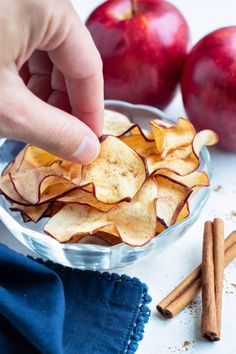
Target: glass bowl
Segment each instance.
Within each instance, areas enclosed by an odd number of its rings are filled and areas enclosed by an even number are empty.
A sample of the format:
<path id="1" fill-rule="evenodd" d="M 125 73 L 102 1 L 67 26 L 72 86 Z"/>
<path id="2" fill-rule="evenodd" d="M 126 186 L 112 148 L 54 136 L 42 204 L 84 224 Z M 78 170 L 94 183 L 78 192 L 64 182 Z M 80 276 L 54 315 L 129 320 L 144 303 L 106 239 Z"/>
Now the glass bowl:
<path id="1" fill-rule="evenodd" d="M 113 268 L 122 267 L 135 262 L 148 256 L 154 252 L 158 255 L 163 249 L 183 236 L 184 234 L 196 220 L 209 197 L 210 191 L 210 187 L 200 189 L 200 191 L 190 200 L 190 213 L 189 217 L 167 229 L 159 235 L 152 239 L 149 243 L 142 247 L 132 247 L 122 243 L 114 246 L 106 246 L 87 244 L 75 244 L 77 243 L 62 244 L 57 241 L 43 232 L 43 227 L 47 219 L 44 218 L 36 224 L 32 222 L 24 223 L 21 218 L 20 214 L 10 210 L 10 205 L 2 195 L 0 198 L 0 216 L 2 221 L 13 235 L 23 244 L 31 250 L 35 252 L 40 256 L 60 264 L 74 268 L 100 270 L 108 270 Z M 137 122 L 144 128 L 148 126 L 148 120 L 158 118 L 173 123 L 165 114 L 156 108 L 142 105 L 134 105 L 120 101 L 105 101 L 105 107 L 126 114 L 133 121 Z M 0 139 L 0 173 L 22 148 L 24 144 L 8 139 Z M 201 152 L 200 158 L 201 162 L 200 169 L 207 172 L 208 176 L 212 178 L 212 166 L 208 150 L 204 147 Z"/>

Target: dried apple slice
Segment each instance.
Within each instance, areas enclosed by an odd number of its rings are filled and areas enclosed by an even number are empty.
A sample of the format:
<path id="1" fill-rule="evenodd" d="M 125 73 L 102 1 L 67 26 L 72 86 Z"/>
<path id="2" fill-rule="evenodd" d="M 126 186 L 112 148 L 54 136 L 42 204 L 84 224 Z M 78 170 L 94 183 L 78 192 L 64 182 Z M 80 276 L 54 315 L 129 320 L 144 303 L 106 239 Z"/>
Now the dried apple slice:
<path id="1" fill-rule="evenodd" d="M 119 237 L 109 234 L 105 232 L 99 231 L 101 232 L 96 233 L 95 236 L 100 239 L 106 242 L 111 246 L 116 245 L 122 243 L 122 241 Z"/>
<path id="2" fill-rule="evenodd" d="M 1 176 L 4 176 L 8 174 L 11 170 L 13 166 L 13 162 L 12 162 L 8 164 L 3 170 L 1 174 Z"/>
<path id="3" fill-rule="evenodd" d="M 211 130 L 203 130 L 196 134 L 194 138 L 191 147 L 192 145 L 192 151 L 190 155 L 183 162 L 181 166 L 181 168 L 177 169 L 177 168 L 173 170 L 176 172 L 180 175 L 184 176 L 198 169 L 200 165 L 200 160 L 199 158 L 201 150 L 204 146 L 210 146 L 215 145 L 218 141 L 218 137 L 216 133 Z"/>
<path id="4" fill-rule="evenodd" d="M 73 191 L 58 199 L 58 201 L 65 203 L 77 203 L 86 205 L 91 206 L 101 211 L 106 212 L 118 206 L 116 205 L 118 204 L 108 204 L 98 201 L 92 193 L 87 192 L 83 190 L 78 190 L 78 189 L 74 191 Z"/>
<path id="5" fill-rule="evenodd" d="M 134 127 L 134 123 L 131 123 L 128 117 L 121 113 L 110 110 L 104 110 L 104 118 L 103 135 L 110 135 L 118 137 L 124 134 L 130 130 L 133 125 Z"/>
<path id="6" fill-rule="evenodd" d="M 111 245 L 105 238 L 105 240 L 97 236 L 97 234 L 93 235 L 87 235 L 79 237 L 79 239 L 78 240 L 74 239 L 72 243 L 90 244 L 93 244 L 103 246 L 111 246 Z"/>
<path id="7" fill-rule="evenodd" d="M 166 157 L 165 159 L 162 159 L 160 155 L 158 154 L 154 154 L 148 157 L 147 159 L 147 163 L 149 172 L 151 175 L 155 175 L 161 169 L 169 169 L 169 170 L 181 175 L 184 174 L 188 174 L 191 169 L 195 170 L 195 164 L 186 164 L 185 162 L 191 154 L 192 152 L 192 147 L 190 146 L 185 146 L 187 147 L 180 148 L 176 150 L 171 151 Z"/>
<path id="8" fill-rule="evenodd" d="M 48 209 L 49 207 L 49 203 L 44 204 L 35 206 L 24 206 L 19 204 L 13 203 L 11 209 L 17 211 L 15 210 L 20 211 L 25 215 L 26 215 L 28 219 L 36 223 L 37 222 L 41 219 L 44 214 Z"/>
<path id="9" fill-rule="evenodd" d="M 27 203 L 32 204 L 37 204 L 40 200 L 40 185 L 44 179 L 50 176 L 57 176 L 57 172 L 58 174 L 60 170 L 59 162 L 55 162 L 52 166 L 43 166 L 36 168 L 28 170 L 19 171 L 15 173 L 10 173 L 10 178 L 14 187 L 16 191 L 23 200 Z"/>
<path id="10" fill-rule="evenodd" d="M 109 204 L 114 204 L 124 200 L 130 201 L 137 192 L 140 189 L 146 178 L 146 170 L 144 161 L 136 152 L 116 137 L 108 136 L 101 144 L 101 148 L 100 153 L 96 160 L 89 164 L 83 166 L 82 170 L 81 187 L 85 187 L 90 184 L 92 185 L 95 196 L 101 202 Z"/>
<path id="11" fill-rule="evenodd" d="M 40 189 L 40 198 L 38 204 L 40 204 L 57 199 L 64 196 L 64 195 L 73 190 L 78 188 L 79 187 L 73 184 L 74 183 L 69 182 L 63 178 L 51 176 L 50 176 L 43 180 L 43 182 L 50 178 L 51 182 L 51 186 L 50 184 L 41 194 L 41 186 Z M 55 184 L 53 184 L 53 179 L 55 182 Z M 61 181 L 62 183 L 59 182 Z"/>
<path id="12" fill-rule="evenodd" d="M 101 232 L 112 235 L 118 237 L 119 237 L 119 234 L 114 224 L 110 225 L 108 225 L 100 229 L 101 231 Z"/>
<path id="13" fill-rule="evenodd" d="M 30 145 L 28 145 L 25 150 L 24 158 L 20 169 L 24 169 L 24 163 L 29 163 L 32 167 L 32 168 L 44 166 L 49 166 L 53 164 L 54 162 L 58 161 L 62 161 L 62 159 L 52 154 L 51 154 L 44 150 L 34 146 Z"/>
<path id="14" fill-rule="evenodd" d="M 158 197 L 156 201 L 156 206 L 157 218 L 164 226 L 168 227 L 174 224 L 179 214 L 192 192 L 192 189 L 177 182 L 166 176 L 161 176 L 157 175 L 155 178 L 158 186 Z"/>
<path id="15" fill-rule="evenodd" d="M 26 151 L 27 151 L 28 145 L 26 145 L 17 155 L 14 161 L 13 160 L 13 165 L 10 171 L 8 172 L 17 172 L 21 167 L 24 160 Z"/>
<path id="16" fill-rule="evenodd" d="M 10 178 L 16 191 L 23 200 L 27 203 L 32 205 L 45 202 L 63 194 L 68 191 L 76 187 L 77 186 L 67 178 L 70 173 L 64 166 L 60 161 L 56 161 L 51 165 L 47 166 L 43 166 L 36 168 L 27 170 L 19 171 L 14 174 L 10 173 Z M 76 178 L 79 180 L 79 177 Z"/>
<path id="17" fill-rule="evenodd" d="M 163 225 L 163 224 L 162 220 L 157 220 L 156 225 L 156 235 L 158 235 L 167 229 L 166 225 Z"/>
<path id="18" fill-rule="evenodd" d="M 218 140 L 217 135 L 213 131 L 209 130 L 204 130 L 196 134 L 191 145 L 173 151 L 167 154 L 166 158 L 162 162 L 153 160 L 151 164 L 148 160 L 148 166 L 152 165 L 151 166 L 151 170 L 153 174 L 157 173 L 160 168 L 166 168 L 172 171 L 181 176 L 187 175 L 195 171 L 199 168 L 200 162 L 199 155 L 200 157 L 200 152 L 203 146 L 210 146 L 216 144 Z M 180 155 L 180 150 L 183 155 Z M 186 156 L 184 157 L 185 152 Z"/>
<path id="19" fill-rule="evenodd" d="M 139 135 L 126 136 L 119 138 L 124 142 L 142 156 L 146 159 L 148 170 L 150 175 L 156 173 L 160 169 L 166 168 L 178 173 L 185 173 L 185 171 L 195 167 L 195 164 L 190 166 L 189 167 L 189 163 L 186 167 L 184 161 L 192 152 L 192 147 L 191 145 L 174 150 L 170 152 L 167 155 L 165 159 L 162 159 L 160 154 L 157 153 L 156 145 L 154 141 L 147 141 L 141 134 Z"/>
<path id="20" fill-rule="evenodd" d="M 24 222 L 26 223 L 31 221 L 31 219 L 26 215 L 22 212 L 20 211 L 21 216 Z"/>
<path id="21" fill-rule="evenodd" d="M 61 210 L 65 205 L 65 204 L 56 200 L 56 201 L 50 203 L 49 202 L 50 206 L 44 215 L 44 216 L 48 217 L 52 217 L 53 216 Z"/>
<path id="22" fill-rule="evenodd" d="M 19 152 L 14 161 L 13 161 L 7 165 L 4 169 L 1 174 L 2 177 L 10 172 L 17 171 L 20 167 L 24 158 L 26 149 L 27 149 L 27 146 L 26 146 Z"/>
<path id="23" fill-rule="evenodd" d="M 72 239 L 67 242 L 70 243 L 75 243 L 90 244 L 94 244 L 104 246 L 111 246 L 116 245 L 122 242 L 120 238 L 103 232 L 97 232 L 97 233 L 92 235 L 76 236 L 72 237 Z"/>
<path id="24" fill-rule="evenodd" d="M 130 245 L 135 246 L 141 246 L 147 243 L 155 235 L 156 223 L 156 219 L 155 200 L 157 197 L 157 188 L 156 184 L 153 179 L 148 179 L 140 190 L 130 203 L 123 203 L 115 209 L 108 214 L 112 215 L 113 222 L 123 242 Z"/>
<path id="25" fill-rule="evenodd" d="M 193 126 L 188 119 L 181 118 L 180 117 L 175 125 L 171 125 L 160 120 L 154 120 L 150 122 L 154 137 L 156 142 L 157 152 L 161 154 L 161 158 L 164 159 L 169 151 L 178 149 L 180 147 L 186 146 L 191 144 L 196 134 L 195 130 Z"/>
<path id="26" fill-rule="evenodd" d="M 45 232 L 57 239 L 60 242 L 67 242 L 73 237 L 78 236 L 82 236 L 95 233 L 100 229 L 105 226 L 113 223 L 107 220 L 107 213 L 104 213 L 94 208 L 87 206 L 73 203 L 75 204 L 67 204 L 45 224 Z"/>
<path id="27" fill-rule="evenodd" d="M 21 204 L 27 204 L 20 196 L 15 190 L 9 175 L 8 173 L 0 178 L 0 188 L 1 194 L 2 194 L 12 202 L 15 202 Z"/>
<path id="28" fill-rule="evenodd" d="M 89 234 L 93 234 L 101 230 L 104 231 L 104 227 L 109 225 L 114 226 L 123 242 L 135 246 L 140 246 L 146 243 L 155 235 L 156 225 L 156 215 L 155 200 L 157 196 L 157 186 L 153 179 L 148 179 L 130 203 L 124 202 L 120 204 L 117 208 L 106 213 L 104 213 L 93 208 L 77 204 L 68 204 L 59 211 L 54 217 L 49 220 L 45 226 L 45 232 L 49 234 L 61 242 L 68 242 L 73 236 L 77 236 Z"/>
<path id="29" fill-rule="evenodd" d="M 176 223 L 183 220 L 183 219 L 187 218 L 190 214 L 190 212 L 189 205 L 188 200 L 184 205 L 179 214 L 177 218 L 176 219 L 175 223 Z"/>
<path id="30" fill-rule="evenodd" d="M 180 221 L 181 221 L 189 216 L 190 213 L 188 201 L 184 204 L 184 205 L 180 212 L 179 213 L 175 221 L 175 224 Z M 158 235 L 167 229 L 167 227 L 164 221 L 160 219 L 161 220 L 157 220 L 156 227 L 156 234 Z"/>
<path id="31" fill-rule="evenodd" d="M 134 134 L 136 135 L 124 136 L 119 139 L 121 140 L 131 148 L 137 152 L 139 154 L 147 159 L 151 156 L 153 155 L 157 155 L 157 151 L 155 141 L 149 141 L 141 134 Z"/>
<path id="32" fill-rule="evenodd" d="M 166 169 L 161 169 L 157 171 L 157 175 L 162 176 L 166 176 L 186 186 L 191 188 L 200 187 L 204 187 L 209 186 L 210 182 L 209 178 L 206 172 L 203 172 L 195 171 L 191 173 L 184 176 L 181 176 L 170 170 Z"/>
<path id="33" fill-rule="evenodd" d="M 116 112 L 108 110 L 104 110 L 104 120 L 103 135 L 105 136 L 109 135 L 117 137 L 125 136 L 129 131 L 131 135 L 141 134 L 148 140 L 153 140 L 154 142 L 154 138 L 153 133 L 149 131 L 144 129 L 141 129 L 138 124 L 130 122 L 129 118 L 123 114 Z"/>
<path id="34" fill-rule="evenodd" d="M 34 146 L 28 145 L 18 155 L 14 163 L 14 168 L 17 160 L 18 160 L 18 167 L 13 170 L 19 172 L 38 168 L 43 167 L 51 167 L 56 162 L 62 171 L 63 169 L 63 176 L 66 178 L 78 178 L 81 173 L 81 164 L 73 164 L 72 162 L 64 160 L 52 154 L 51 154 L 46 151 Z M 20 154 L 22 162 L 20 164 Z"/>
<path id="35" fill-rule="evenodd" d="M 143 135 L 144 139 L 145 138 L 147 139 L 145 140 L 152 141 L 156 140 L 154 138 L 153 132 L 146 129 L 141 129 L 138 125 L 136 126 L 130 130 L 130 134 L 133 135 L 141 135 L 139 134 Z"/>

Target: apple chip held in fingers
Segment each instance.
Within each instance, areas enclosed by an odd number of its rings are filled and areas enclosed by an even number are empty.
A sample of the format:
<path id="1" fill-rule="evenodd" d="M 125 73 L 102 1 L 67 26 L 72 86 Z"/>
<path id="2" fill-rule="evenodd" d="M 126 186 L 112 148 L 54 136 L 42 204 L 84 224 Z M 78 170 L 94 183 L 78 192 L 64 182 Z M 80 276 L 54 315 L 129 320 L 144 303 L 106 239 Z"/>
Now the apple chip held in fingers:
<path id="1" fill-rule="evenodd" d="M 100 201 L 109 204 L 113 204 L 125 200 L 130 201 L 139 190 L 143 184 L 146 178 L 146 169 L 144 160 L 139 156 L 137 152 L 132 149 L 123 142 L 117 138 L 109 135 L 101 144 L 101 148 L 100 153 L 96 160 L 89 164 L 83 166 L 82 170 L 81 187 L 91 184 L 93 188 L 94 196 Z"/>
<path id="2" fill-rule="evenodd" d="M 119 204 L 117 208 L 106 213 L 99 211 L 95 208 L 77 204 L 68 204 L 64 207 L 52 218 L 48 221 L 45 227 L 45 232 L 57 239 L 60 242 L 68 242 L 72 237 L 89 234 L 93 234 L 101 230 L 102 232 L 104 227 L 110 225 L 114 227 L 119 235 L 123 242 L 133 246 L 141 246 L 147 243 L 155 235 L 156 225 L 156 214 L 155 201 L 158 195 L 157 190 L 157 185 L 153 179 L 148 179 L 135 196 L 130 203 L 124 202 Z"/>
<path id="3" fill-rule="evenodd" d="M 134 125 L 134 123 L 131 123 L 128 117 L 118 112 L 113 111 L 104 109 L 104 118 L 103 135 L 110 135 L 118 137 L 123 135 L 131 129 Z"/>

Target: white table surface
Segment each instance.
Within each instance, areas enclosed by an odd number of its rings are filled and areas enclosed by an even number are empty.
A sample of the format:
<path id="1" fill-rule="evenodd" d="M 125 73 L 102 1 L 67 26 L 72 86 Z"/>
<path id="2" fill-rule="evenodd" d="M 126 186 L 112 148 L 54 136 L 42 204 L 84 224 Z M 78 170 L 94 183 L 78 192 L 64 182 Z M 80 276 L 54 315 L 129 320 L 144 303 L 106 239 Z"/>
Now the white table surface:
<path id="1" fill-rule="evenodd" d="M 202 241 L 203 225 L 204 221 L 217 216 L 224 218 L 226 225 L 226 235 L 236 228 L 236 154 L 226 153 L 217 149 L 211 149 L 211 154 L 214 166 L 213 192 L 204 210 L 199 219 L 195 224 L 182 238 L 159 255 L 155 254 L 148 259 L 123 269 L 116 272 L 138 277 L 149 286 L 149 291 L 153 299 L 151 304 L 152 314 L 149 322 L 146 326 L 145 336 L 138 349 L 137 354 L 151 354 L 184 353 L 188 350 L 188 354 L 236 354 L 236 287 L 231 284 L 236 284 L 236 260 L 225 270 L 225 277 L 223 301 L 223 311 L 222 338 L 220 342 L 214 343 L 209 343 L 201 339 L 199 330 L 201 307 L 199 296 L 191 308 L 187 308 L 175 318 L 170 320 L 163 320 L 156 314 L 155 305 L 195 267 L 200 262 Z M 191 31 L 193 43 L 210 31 L 223 26 L 236 24 L 235 12 L 236 6 L 235 0 L 173 0 L 169 1 L 179 7 L 188 21 Z M 72 0 L 82 19 L 86 19 L 91 10 L 103 1 L 95 0 Z M 28 250 L 19 244 L 0 222 L 0 241 L 25 254 L 29 254 Z M 176 117 L 185 115 L 179 92 L 175 99 L 165 111 L 171 116 Z M 189 346 L 184 346 L 185 341 L 189 342 Z"/>

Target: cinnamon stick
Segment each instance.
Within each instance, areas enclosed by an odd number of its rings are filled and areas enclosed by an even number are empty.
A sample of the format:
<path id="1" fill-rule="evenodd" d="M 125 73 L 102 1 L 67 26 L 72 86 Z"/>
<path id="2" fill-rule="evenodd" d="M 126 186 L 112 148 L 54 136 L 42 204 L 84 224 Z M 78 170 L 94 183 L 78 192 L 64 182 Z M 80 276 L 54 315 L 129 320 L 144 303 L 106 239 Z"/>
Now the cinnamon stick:
<path id="1" fill-rule="evenodd" d="M 224 275 L 224 223 L 222 219 L 216 218 L 213 224 L 213 238 L 214 236 L 213 243 L 214 245 L 213 250 L 214 268 L 215 290 L 215 298 L 216 312 L 218 332 L 218 336 L 220 339 L 221 329 L 221 322 L 222 300 L 223 283 Z"/>
<path id="2" fill-rule="evenodd" d="M 202 268 L 202 317 L 201 326 L 202 336 L 212 341 L 216 341 L 220 339 L 221 315 L 222 290 L 223 286 L 224 255 L 224 232 L 223 221 L 220 219 L 215 219 L 213 223 L 208 220 L 205 224 L 203 245 Z"/>
<path id="3" fill-rule="evenodd" d="M 178 314 L 182 310 L 193 301 L 195 297 L 201 289 L 201 281 L 202 283 L 201 274 L 201 265 L 200 265 L 185 279 L 168 295 L 157 305 L 157 310 L 166 318 L 171 318 Z M 233 231 L 224 241 L 224 251 L 225 249 L 224 258 L 224 264 L 225 268 L 229 263 L 231 263 L 236 256 L 236 231 Z"/>

